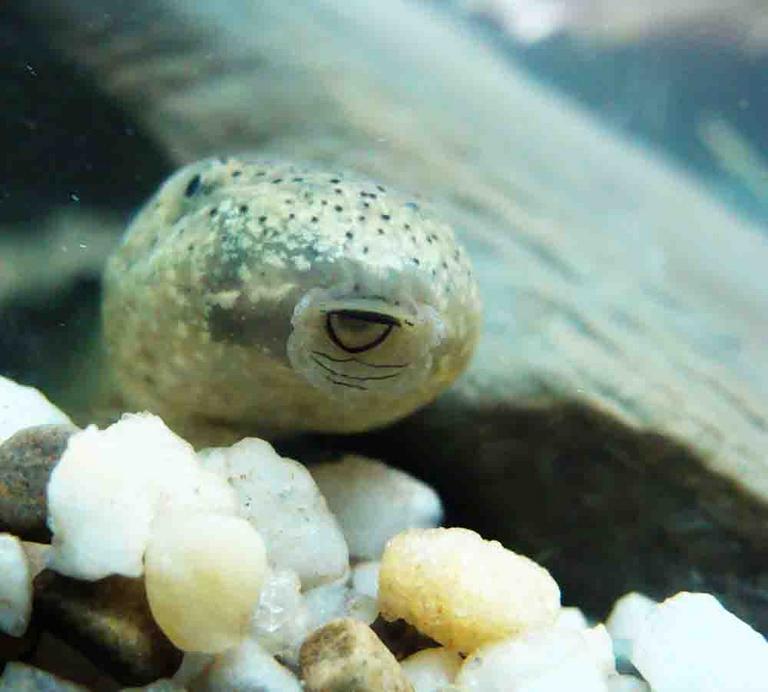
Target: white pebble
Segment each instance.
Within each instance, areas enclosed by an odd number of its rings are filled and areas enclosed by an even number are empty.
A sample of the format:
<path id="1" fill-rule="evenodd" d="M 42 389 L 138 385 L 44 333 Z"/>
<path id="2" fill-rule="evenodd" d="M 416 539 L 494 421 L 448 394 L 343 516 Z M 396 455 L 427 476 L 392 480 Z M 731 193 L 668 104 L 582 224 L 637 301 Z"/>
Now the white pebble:
<path id="1" fill-rule="evenodd" d="M 212 666 L 206 669 L 201 678 L 195 678 L 189 688 L 208 692 L 301 692 L 303 688 L 297 678 L 287 669 L 281 665 L 265 650 L 253 640 L 245 640 L 241 645 L 216 657 Z"/>
<path id="2" fill-rule="evenodd" d="M 654 600 L 638 592 L 630 592 L 618 599 L 614 604 L 605 624 L 613 640 L 615 650 L 618 656 L 627 659 L 631 657 L 633 642 L 647 617 L 655 608 L 657 604 Z"/>
<path id="3" fill-rule="evenodd" d="M 53 534 L 51 568 L 64 574 L 83 579 L 96 580 L 114 573 L 132 577 L 141 576 L 143 569 L 143 557 L 154 516 L 173 508 L 236 514 L 237 508 L 236 498 L 226 482 L 201 467 L 191 446 L 169 430 L 158 417 L 147 414 L 129 414 L 103 431 L 93 426 L 72 436 L 67 448 L 52 473 L 47 487 L 48 509 L 48 524 Z"/>
<path id="4" fill-rule="evenodd" d="M 146 589 L 148 601 L 154 618 L 167 637 L 181 650 L 207 653 L 218 653 L 239 643 L 247 633 L 252 613 L 256 607 L 267 569 L 265 551 L 262 540 L 250 524 L 242 518 L 223 515 L 178 513 L 163 517 L 155 523 L 146 552 Z"/>
<path id="5" fill-rule="evenodd" d="M 593 627 L 580 630 L 580 633 L 584 639 L 593 659 L 602 671 L 604 675 L 616 674 L 616 667 L 612 640 L 606 628 L 602 623 Z"/>
<path id="6" fill-rule="evenodd" d="M 254 438 L 247 438 L 228 448 L 211 448 L 200 453 L 204 466 L 227 479 L 239 497 L 241 515 L 249 520 L 264 539 L 270 563 L 277 569 L 287 569 L 297 573 L 305 589 L 333 580 L 346 573 L 349 560 L 347 546 L 340 528 L 307 469 L 295 461 L 279 456 L 268 442 Z"/>
<path id="7" fill-rule="evenodd" d="M 602 661 L 596 659 L 590 645 L 581 632 L 551 627 L 516 638 L 481 647 L 466 659 L 456 678 L 456 686 L 463 692 L 547 692 L 606 692 L 605 674 Z"/>
<path id="8" fill-rule="evenodd" d="M 10 379 L 0 376 L 0 444 L 20 430 L 33 426 L 49 424 L 73 424 L 68 416 L 53 404 L 37 389 L 19 384 Z"/>
<path id="9" fill-rule="evenodd" d="M 359 563 L 352 568 L 351 576 L 352 580 L 352 588 L 357 592 L 368 596 L 374 599 L 378 599 L 378 584 L 380 564 L 377 560 Z"/>
<path id="10" fill-rule="evenodd" d="M 401 661 L 401 666 L 406 676 L 413 686 L 415 692 L 436 692 L 451 684 L 456 676 L 462 664 L 462 659 L 456 652 L 440 647 L 435 647 L 422 650 Z"/>
<path id="11" fill-rule="evenodd" d="M 404 472 L 389 466 L 379 461 L 356 455 L 347 455 L 337 462 L 324 463 L 313 466 L 310 470 L 330 508 L 340 523 L 352 557 L 363 560 L 375 560 L 380 557 L 388 540 L 399 532 L 411 528 L 431 528 L 439 525 L 443 516 L 442 504 L 438 495 L 430 486 Z"/>
<path id="12" fill-rule="evenodd" d="M 309 612 L 300 591 L 301 585 L 297 573 L 287 570 L 270 570 L 263 585 L 258 605 L 251 618 L 250 636 L 273 656 L 279 655 L 285 659 L 298 662 L 298 653 L 302 642 L 309 632 Z"/>
<path id="13" fill-rule="evenodd" d="M 571 629 L 579 631 L 587 629 L 589 625 L 586 617 L 580 609 L 575 607 L 562 607 L 553 625 L 558 628 Z"/>
<path id="14" fill-rule="evenodd" d="M 620 675 L 612 675 L 607 678 L 607 686 L 608 692 L 651 692 L 650 688 L 646 682 L 639 678 L 629 675 Z"/>
<path id="15" fill-rule="evenodd" d="M 1 533 L 0 538 L 0 631 L 15 637 L 20 637 L 25 633 L 28 626 L 31 613 L 32 601 L 32 579 L 27 559 L 20 540 L 8 533 Z"/>
<path id="16" fill-rule="evenodd" d="M 694 690 L 698 692 L 760 692 L 766 690 L 766 671 L 768 667 L 768 643 L 760 634 L 727 610 L 711 594 L 681 592 L 658 605 L 645 621 L 635 641 L 633 649 L 632 662 L 656 692 L 680 692 Z"/>

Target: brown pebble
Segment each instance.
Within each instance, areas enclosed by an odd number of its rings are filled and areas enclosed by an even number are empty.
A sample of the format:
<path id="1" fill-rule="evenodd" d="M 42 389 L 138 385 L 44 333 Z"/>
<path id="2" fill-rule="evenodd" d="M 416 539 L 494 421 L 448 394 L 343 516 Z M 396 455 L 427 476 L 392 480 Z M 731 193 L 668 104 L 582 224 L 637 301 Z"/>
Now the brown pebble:
<path id="1" fill-rule="evenodd" d="M 170 642 L 160 630 L 151 616 L 145 593 L 143 580 L 113 576 L 94 582 L 80 581 L 46 570 L 35 579 L 33 611 L 42 626 L 74 646 L 99 667 L 123 685 L 142 685 L 173 674 L 179 666 L 182 654 Z"/>
<path id="2" fill-rule="evenodd" d="M 74 426 L 64 424 L 35 426 L 19 431 L 0 445 L 0 532 L 9 532 L 26 541 L 50 542 L 50 532 L 46 525 L 46 487 L 51 471 L 62 455 L 70 437 L 79 430 Z"/>
<path id="3" fill-rule="evenodd" d="M 300 668 L 305 687 L 310 692 L 332 692 L 338 690 L 353 690 L 357 692 L 413 692 L 413 687 L 406 677 L 397 660 L 370 628 L 363 623 L 352 619 L 342 618 L 330 622 L 313 633 L 303 644 L 300 651 Z"/>

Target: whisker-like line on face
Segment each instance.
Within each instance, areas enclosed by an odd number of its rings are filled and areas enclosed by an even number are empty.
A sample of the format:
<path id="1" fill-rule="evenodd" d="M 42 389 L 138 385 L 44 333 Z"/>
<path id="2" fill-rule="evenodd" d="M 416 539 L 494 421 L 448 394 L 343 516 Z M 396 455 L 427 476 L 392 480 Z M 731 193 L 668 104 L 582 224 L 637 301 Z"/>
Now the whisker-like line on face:
<path id="1" fill-rule="evenodd" d="M 338 377 L 342 377 L 358 381 L 383 380 L 398 377 L 400 373 L 394 373 L 390 375 L 374 376 L 358 376 L 348 375 L 334 370 L 313 356 L 312 360 L 322 368 L 327 371 Z"/>
<path id="2" fill-rule="evenodd" d="M 363 391 L 367 391 L 369 389 L 366 387 L 357 385 L 340 381 L 335 380 L 331 377 L 327 375 L 327 380 L 334 384 L 346 387 Z"/>
<path id="3" fill-rule="evenodd" d="M 406 368 L 410 363 L 398 364 L 371 364 L 353 357 L 345 358 L 335 358 L 325 353 L 313 350 L 312 353 L 316 355 L 321 356 L 333 362 L 340 363 L 354 362 L 371 368 Z"/>

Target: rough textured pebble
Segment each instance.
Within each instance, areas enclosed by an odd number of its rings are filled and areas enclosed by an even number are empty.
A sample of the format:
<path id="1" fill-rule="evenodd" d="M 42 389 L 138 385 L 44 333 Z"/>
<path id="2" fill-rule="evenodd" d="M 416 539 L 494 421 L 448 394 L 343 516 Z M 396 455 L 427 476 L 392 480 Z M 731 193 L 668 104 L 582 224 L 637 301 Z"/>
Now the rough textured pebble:
<path id="1" fill-rule="evenodd" d="M 192 447 L 169 430 L 158 417 L 147 414 L 126 414 L 116 423 L 103 430 L 92 426 L 72 436 L 61 459 L 52 472 L 47 491 L 49 516 L 48 522 L 53 534 L 51 568 L 70 576 L 86 579 L 99 579 L 112 573 L 136 578 L 143 573 L 143 558 L 154 517 L 172 508 L 235 514 L 237 509 L 234 493 L 221 478 L 202 469 Z"/>
<path id="2" fill-rule="evenodd" d="M 309 612 L 302 594 L 300 581 L 296 573 L 288 570 L 271 570 L 267 575 L 262 588 L 258 604 L 251 617 L 249 635 L 271 654 L 293 662 L 298 660 L 299 647 L 309 630 Z"/>
<path id="3" fill-rule="evenodd" d="M 0 680 L 0 691 L 5 692 L 87 692 L 87 688 L 61 679 L 49 673 L 19 662 L 12 662 L 7 664 Z"/>
<path id="4" fill-rule="evenodd" d="M 46 542 L 50 540 L 50 532 L 46 524 L 47 511 L 46 488 L 51 472 L 63 453 L 69 439 L 78 429 L 70 424 L 55 425 L 51 424 L 26 428 L 17 432 L 0 445 L 0 531 L 7 531 L 23 539 Z"/>
<path id="5" fill-rule="evenodd" d="M 457 653 L 441 647 L 426 649 L 418 652 L 401 661 L 401 667 L 414 688 L 415 692 L 434 692 L 452 683 L 462 665 L 462 659 Z"/>
<path id="6" fill-rule="evenodd" d="M 388 540 L 401 531 L 411 528 L 428 528 L 438 526 L 443 518 L 443 509 L 439 496 L 431 487 L 408 474 L 376 460 L 356 455 L 347 455 L 338 461 L 318 464 L 309 469 L 329 507 L 340 523 L 350 551 L 350 555 L 361 560 L 375 560 L 379 559 Z"/>
<path id="7" fill-rule="evenodd" d="M 189 685 L 192 690 L 203 690 L 211 692 L 301 692 L 302 686 L 298 679 L 286 668 L 278 663 L 270 654 L 254 641 L 246 640 L 239 646 L 216 657 L 212 665 L 206 669 L 201 677 L 193 680 Z"/>
<path id="8" fill-rule="evenodd" d="M 467 653 L 486 643 L 521 634 L 530 629 L 543 627 L 554 623 L 560 609 L 558 586 L 546 570 L 531 560 L 506 549 L 497 542 L 483 540 L 477 533 L 464 529 L 446 529 L 414 529 L 401 533 L 389 542 L 381 561 L 379 584 L 379 605 L 382 615 L 388 619 L 402 618 L 443 645 Z"/>
<path id="9" fill-rule="evenodd" d="M 766 668 L 768 664 L 768 643 L 758 632 L 729 612 L 710 594 L 681 592 L 658 605 L 647 617 L 633 645 L 632 662 L 655 691 L 662 692 L 686 692 L 693 690 L 700 692 L 760 692 L 766 690 Z"/>
<path id="10" fill-rule="evenodd" d="M 0 376 L 0 444 L 24 428 L 48 424 L 73 424 L 68 416 L 54 405 L 40 392 L 36 389 L 19 384 L 7 378 Z"/>
<path id="11" fill-rule="evenodd" d="M 331 622 L 313 633 L 301 646 L 300 661 L 302 678 L 307 692 L 318 692 L 330 690 L 355 690 L 359 692 L 411 692 L 413 688 L 393 655 L 368 626 L 351 619 L 339 619 Z"/>
<path id="12" fill-rule="evenodd" d="M 218 653 L 238 644 L 246 635 L 253 612 L 257 605 L 267 570 L 266 554 L 263 542 L 251 524 L 242 518 L 223 515 L 178 513 L 165 516 L 155 523 L 146 552 L 145 578 L 148 601 L 155 620 L 171 641 L 182 650 L 206 653 Z"/>
<path id="13" fill-rule="evenodd" d="M 80 581 L 59 575 L 51 571 L 45 571 L 34 580 L 35 597 L 33 608 L 41 626 L 76 646 L 89 658 L 120 682 L 127 685 L 143 685 L 173 673 L 181 662 L 181 654 L 160 630 L 149 611 L 143 580 L 114 576 L 95 582 Z"/>
<path id="14" fill-rule="evenodd" d="M 32 600 L 32 590 L 31 575 L 28 561 L 20 540 L 16 537 L 9 534 L 0 534 L 0 631 L 11 636 L 20 637 L 26 632 L 31 614 Z"/>
<path id="15" fill-rule="evenodd" d="M 200 452 L 204 467 L 226 478 L 239 497 L 241 515 L 249 520 L 264 539 L 271 565 L 278 569 L 292 570 L 298 574 L 304 589 L 334 580 L 347 573 L 349 560 L 347 546 L 340 528 L 308 471 L 298 462 L 279 456 L 268 442 L 254 438 L 247 438 L 228 448 L 212 448 Z"/>

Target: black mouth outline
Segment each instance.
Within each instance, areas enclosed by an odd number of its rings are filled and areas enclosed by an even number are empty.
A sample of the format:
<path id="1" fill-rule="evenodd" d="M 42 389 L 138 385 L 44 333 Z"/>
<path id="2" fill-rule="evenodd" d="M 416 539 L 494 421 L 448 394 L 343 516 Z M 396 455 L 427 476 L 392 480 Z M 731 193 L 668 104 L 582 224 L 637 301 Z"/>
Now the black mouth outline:
<path id="1" fill-rule="evenodd" d="M 326 312 L 326 321 L 325 326 L 326 332 L 332 342 L 343 351 L 353 354 L 368 351 L 381 344 L 389 335 L 394 327 L 401 327 L 400 320 L 389 315 L 372 311 L 356 310 L 343 310 L 335 310 Z M 342 316 L 370 323 L 387 325 L 387 329 L 375 339 L 365 345 L 358 347 L 349 347 L 342 342 L 337 335 L 330 319 L 335 316 Z"/>
<path id="2" fill-rule="evenodd" d="M 324 370 L 337 377 L 341 377 L 357 381 L 373 381 L 391 379 L 399 376 L 402 373 L 398 372 L 388 375 L 374 376 L 354 376 L 345 374 L 334 370 L 320 361 L 319 359 L 313 356 L 312 360 Z"/>
<path id="3" fill-rule="evenodd" d="M 367 367 L 374 368 L 403 368 L 408 367 L 411 363 L 395 364 L 374 364 L 363 361 L 353 357 L 347 358 L 336 358 L 323 352 L 313 350 L 311 353 L 318 356 L 322 356 L 332 362 L 341 363 L 354 362 Z"/>

